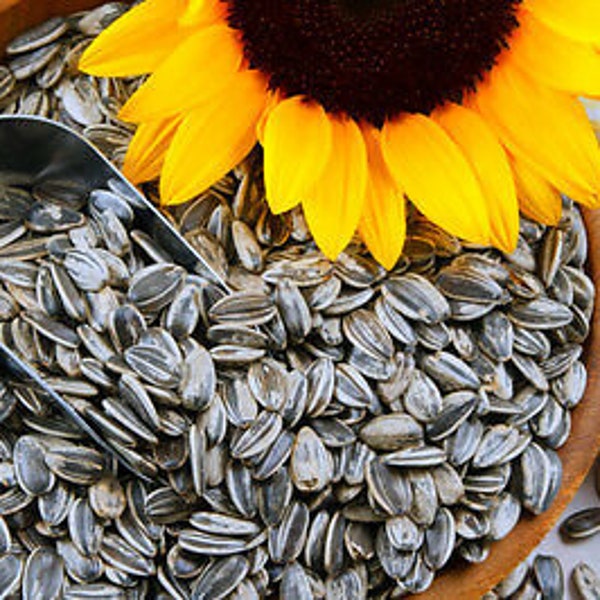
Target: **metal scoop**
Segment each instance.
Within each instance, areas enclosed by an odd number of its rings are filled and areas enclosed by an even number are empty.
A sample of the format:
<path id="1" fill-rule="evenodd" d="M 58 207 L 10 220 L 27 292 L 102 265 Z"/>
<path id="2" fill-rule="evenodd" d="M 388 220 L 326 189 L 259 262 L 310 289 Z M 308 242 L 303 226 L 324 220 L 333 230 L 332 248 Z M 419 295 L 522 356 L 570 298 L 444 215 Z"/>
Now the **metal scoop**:
<path id="1" fill-rule="evenodd" d="M 9 177 L 30 184 L 40 183 L 48 179 L 70 180 L 88 191 L 106 187 L 110 179 L 128 200 L 135 213 L 135 227 L 146 232 L 182 266 L 189 271 L 200 275 L 229 292 L 227 285 L 194 248 L 187 242 L 164 216 L 126 180 L 113 165 L 82 137 L 65 126 L 40 117 L 18 116 L 0 116 L 0 182 Z M 14 384 L 32 387 L 55 404 L 103 449 L 115 456 L 124 466 L 133 471 L 139 476 L 143 476 L 135 466 L 115 448 L 105 441 L 95 428 L 62 397 L 46 384 L 35 368 L 25 362 L 4 344 L 0 343 L 0 368 L 4 378 Z"/>

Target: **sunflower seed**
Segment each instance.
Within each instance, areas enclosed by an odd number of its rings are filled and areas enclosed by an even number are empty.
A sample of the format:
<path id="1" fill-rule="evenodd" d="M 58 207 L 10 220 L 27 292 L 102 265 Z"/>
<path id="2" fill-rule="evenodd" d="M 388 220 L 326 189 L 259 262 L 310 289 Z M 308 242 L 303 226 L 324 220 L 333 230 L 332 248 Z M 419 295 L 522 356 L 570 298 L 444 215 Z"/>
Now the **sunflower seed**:
<path id="1" fill-rule="evenodd" d="M 480 381 L 476 373 L 472 370 L 468 364 L 452 354 L 443 351 L 433 355 L 427 356 L 423 361 L 423 365 L 424 369 L 433 379 L 437 381 L 444 391 L 452 391 L 466 389 L 471 389 L 478 390 Z"/>
<path id="2" fill-rule="evenodd" d="M 505 294 L 501 286 L 490 276 L 473 267 L 458 266 L 457 265 L 441 270 L 436 280 L 436 284 L 441 292 L 447 297 L 458 301 L 467 302 L 471 302 L 479 304 L 497 303 L 502 302 L 505 298 Z"/>
<path id="3" fill-rule="evenodd" d="M 177 339 L 189 337 L 194 331 L 198 323 L 200 315 L 199 310 L 199 290 L 195 285 L 189 284 L 185 284 L 173 299 L 166 316 L 165 326 L 173 335 Z"/>
<path id="4" fill-rule="evenodd" d="M 71 446 L 61 448 L 53 447 L 45 454 L 45 461 L 51 471 L 64 480 L 70 482 L 77 484 L 86 485 L 94 483 L 101 475 L 104 468 L 104 456 L 97 451 L 83 446 Z"/>
<path id="5" fill-rule="evenodd" d="M 33 495 L 41 495 L 49 492 L 55 482 L 54 474 L 49 470 L 44 461 L 44 447 L 37 439 L 32 436 L 22 436 L 17 441 L 14 447 L 13 456 L 13 460 L 15 467 L 15 473 L 20 486 L 27 493 Z"/>
<path id="6" fill-rule="evenodd" d="M 310 427 L 303 427 L 298 433 L 292 450 L 290 466 L 292 478 L 296 487 L 302 491 L 318 491 L 324 488 L 331 480 L 333 476 L 333 460 L 331 455 L 315 432 Z"/>
<path id="7" fill-rule="evenodd" d="M 578 563 L 574 569 L 572 575 L 572 580 L 577 590 L 583 599 L 584 600 L 597 600 L 600 596 L 600 578 L 594 570 L 587 563 Z"/>
<path id="8" fill-rule="evenodd" d="M 448 317 L 450 313 L 450 308 L 446 300 L 438 290 L 426 279 L 416 274 L 411 274 L 392 279 L 385 283 L 382 289 L 383 297 L 391 306 L 410 319 L 432 323 L 437 323 Z"/>
<path id="9" fill-rule="evenodd" d="M 219 600 L 228 596 L 242 581 L 246 577 L 249 568 L 248 561 L 243 557 L 235 556 L 216 560 L 207 567 L 195 583 L 192 592 L 192 597 L 198 600 L 205 600 L 212 599 Z"/>
<path id="10" fill-rule="evenodd" d="M 6 47 L 7 54 L 18 54 L 31 51 L 46 45 L 54 41 L 64 34 L 68 28 L 67 21 L 61 17 L 56 17 L 46 21 L 36 27 L 13 39 Z"/>
<path id="11" fill-rule="evenodd" d="M 70 578 L 81 583 L 86 582 L 91 582 L 98 579 L 102 575 L 104 568 L 102 561 L 97 557 L 86 557 L 77 550 L 73 543 L 60 540 L 57 543 L 57 552 L 64 562 L 65 569 Z"/>
<path id="12" fill-rule="evenodd" d="M 140 343 L 125 350 L 123 355 L 127 365 L 143 379 L 149 383 L 160 387 L 171 388 L 177 387 L 180 382 L 180 361 L 167 350 L 157 346 L 144 345 Z"/>
<path id="13" fill-rule="evenodd" d="M 514 458 L 516 452 L 526 449 L 522 446 L 522 438 L 520 432 L 515 428 L 509 426 L 497 425 L 488 429 L 484 434 L 473 458 L 473 466 L 476 468 L 484 468 L 501 464 L 506 461 Z"/>
<path id="14" fill-rule="evenodd" d="M 51 340 L 65 347 L 74 349 L 78 347 L 80 340 L 78 335 L 73 330 L 59 322 L 51 319 L 46 316 L 41 312 L 35 312 L 31 311 L 22 313 L 23 320 L 28 323 L 40 333 Z"/>
<path id="15" fill-rule="evenodd" d="M 560 531 L 565 537 L 576 539 L 589 537 L 594 535 L 600 531 L 600 509 L 594 508 L 589 508 L 577 512 L 567 518 L 561 525 Z"/>
<path id="16" fill-rule="evenodd" d="M 282 598 L 296 598 L 299 600 L 310 600 L 314 597 L 308 577 L 302 566 L 297 562 L 293 562 L 284 569 L 282 576 L 280 594 Z"/>
<path id="17" fill-rule="evenodd" d="M 88 493 L 90 505 L 95 514 L 102 519 L 116 519 L 124 512 L 127 502 L 124 491 L 119 481 L 114 476 L 105 476 L 88 489 Z"/>
<path id="18" fill-rule="evenodd" d="M 85 221 L 84 215 L 78 211 L 62 205 L 48 202 L 37 202 L 30 208 L 25 223 L 28 229 L 38 233 L 57 233 L 75 228 L 83 225 Z"/>
<path id="19" fill-rule="evenodd" d="M 351 343 L 361 348 L 365 353 L 370 354 L 386 359 L 390 359 L 394 353 L 394 346 L 391 338 L 374 313 L 368 311 L 363 309 L 359 309 L 346 316 L 343 320 L 343 326 L 344 334 Z"/>
<path id="20" fill-rule="evenodd" d="M 387 520 L 385 525 L 386 529 L 386 533 L 390 541 L 395 548 L 400 551 L 417 551 L 421 546 L 424 539 L 424 533 L 408 516 L 399 516 Z"/>
<path id="21" fill-rule="evenodd" d="M 543 598 L 548 598 L 548 600 L 559 600 L 565 597 L 565 588 L 563 571 L 559 561 L 555 557 L 549 556 L 539 555 L 534 559 L 533 566 L 533 572 L 537 583 Z"/>
<path id="22" fill-rule="evenodd" d="M 269 542 L 269 554 L 273 561 L 277 563 L 294 561 L 299 555 L 305 545 L 309 522 L 309 511 L 305 504 L 300 502 L 296 502 L 287 507 L 278 526 L 270 533 Z"/>
<path id="23" fill-rule="evenodd" d="M 405 476 L 401 475 L 398 471 L 390 468 L 383 464 L 378 459 L 373 459 L 367 466 L 365 473 L 365 477 L 369 491 L 372 497 L 377 504 L 390 515 L 401 514 L 409 510 L 413 501 L 413 492 L 410 483 Z"/>
<path id="24" fill-rule="evenodd" d="M 231 446 L 231 454 L 234 458 L 241 459 L 248 459 L 267 450 L 273 443 L 281 431 L 282 423 L 281 417 L 277 414 L 267 411 L 263 411 L 249 428 L 242 433 Z M 295 447 L 294 453 L 303 451 Z M 304 451 L 308 453 L 309 449 Z"/>
<path id="25" fill-rule="evenodd" d="M 402 579 L 408 575 L 415 561 L 415 554 L 411 552 L 402 552 L 395 549 L 391 543 L 386 533 L 384 528 L 379 528 L 376 538 L 375 546 L 377 555 L 383 569 L 388 577 Z"/>
<path id="26" fill-rule="evenodd" d="M 99 549 L 99 555 L 106 563 L 131 575 L 144 577 L 155 574 L 155 567 L 152 561 L 142 555 L 119 536 L 112 534 L 107 534 L 103 536 Z"/>
<path id="27" fill-rule="evenodd" d="M 0 556 L 0 585 L 4 596 L 7 597 L 15 593 L 21 584 L 24 568 L 23 558 L 14 554 L 8 553 Z"/>
<path id="28" fill-rule="evenodd" d="M 59 556 L 52 550 L 48 548 L 40 548 L 33 551 L 29 556 L 25 565 L 23 575 L 23 598 L 46 598 L 49 600 L 57 600 L 62 597 L 64 581 L 64 574 L 62 562 Z"/>
<path id="29" fill-rule="evenodd" d="M 9 67 L 17 81 L 21 81 L 30 77 L 42 69 L 57 55 L 60 50 L 60 45 L 55 42 L 24 54 L 18 55 L 9 62 Z"/>
<path id="30" fill-rule="evenodd" d="M 511 306 L 509 316 L 515 324 L 526 329 L 543 330 L 562 327 L 569 324 L 573 318 L 573 314 L 570 309 L 555 301 L 547 298 L 541 298 L 519 305 L 515 304 Z"/>
<path id="31" fill-rule="evenodd" d="M 443 398 L 445 406 L 437 416 L 426 428 L 428 438 L 433 441 L 438 441 L 446 438 L 460 428 L 462 423 L 468 418 L 475 408 L 479 398 L 472 392 L 455 392 Z"/>
<path id="32" fill-rule="evenodd" d="M 221 300 L 214 303 L 210 309 L 209 314 L 210 318 L 219 323 L 231 323 L 242 322 L 246 325 L 250 326 L 263 324 L 269 321 L 275 316 L 276 308 L 274 304 L 265 296 L 260 294 L 244 292 L 239 292 L 225 297 Z"/>
<path id="33" fill-rule="evenodd" d="M 287 279 L 283 279 L 277 283 L 276 292 L 276 303 L 282 318 L 290 339 L 294 342 L 299 342 L 303 341 L 310 331 L 312 324 L 312 317 L 307 303 L 296 285 Z"/>
<path id="34" fill-rule="evenodd" d="M 110 274 L 107 266 L 99 254 L 91 250 L 70 250 L 66 255 L 63 264 L 65 268 L 76 285 L 83 291 L 96 292 L 101 290 L 109 281 Z"/>

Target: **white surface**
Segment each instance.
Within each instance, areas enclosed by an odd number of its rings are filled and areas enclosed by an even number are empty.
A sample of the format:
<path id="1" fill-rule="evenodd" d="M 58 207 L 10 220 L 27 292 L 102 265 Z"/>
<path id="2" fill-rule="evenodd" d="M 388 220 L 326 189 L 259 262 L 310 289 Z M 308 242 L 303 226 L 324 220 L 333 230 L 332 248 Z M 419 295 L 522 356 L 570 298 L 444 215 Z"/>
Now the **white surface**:
<path id="1" fill-rule="evenodd" d="M 568 543 L 558 534 L 558 525 L 545 539 L 532 555 L 540 554 L 552 554 L 559 558 L 563 566 L 567 587 L 566 600 L 580 600 L 580 596 L 575 592 L 570 580 L 570 576 L 573 568 L 579 562 L 585 561 L 600 574 L 600 534 L 588 539 Z M 600 506 L 600 500 L 596 491 L 593 479 L 595 468 L 590 474 L 580 490 L 561 518 L 559 524 L 563 521 L 565 517 L 581 509 L 593 506 Z"/>

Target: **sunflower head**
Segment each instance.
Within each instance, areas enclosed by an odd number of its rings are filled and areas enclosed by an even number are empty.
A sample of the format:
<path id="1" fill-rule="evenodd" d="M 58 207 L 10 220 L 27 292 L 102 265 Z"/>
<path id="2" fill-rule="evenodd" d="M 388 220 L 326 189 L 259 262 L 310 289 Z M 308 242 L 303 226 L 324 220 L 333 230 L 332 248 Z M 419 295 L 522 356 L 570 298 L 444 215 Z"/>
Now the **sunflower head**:
<path id="1" fill-rule="evenodd" d="M 600 152 L 577 96 L 600 95 L 600 3 L 595 0 L 455 0 L 171 0 L 144 0 L 101 34 L 83 55 L 80 68 L 95 75 L 151 75 L 122 109 L 122 118 L 140 125 L 126 156 L 125 171 L 134 182 L 161 176 L 161 194 L 164 204 L 184 202 L 213 184 L 244 158 L 258 141 L 263 145 L 266 196 L 272 211 L 279 214 L 301 204 L 315 241 L 327 256 L 334 259 L 358 231 L 375 258 L 390 269 L 401 253 L 405 237 L 405 204 L 408 198 L 427 218 L 460 238 L 510 251 L 517 244 L 519 211 L 550 225 L 560 219 L 560 191 L 589 206 L 599 205 Z"/>
<path id="2" fill-rule="evenodd" d="M 404 113 L 428 113 L 449 100 L 460 101 L 465 91 L 471 90 L 491 67 L 517 23 L 515 15 L 518 0 L 482 0 L 471 5 L 480 15 L 478 19 L 466 19 L 464 2 L 442 3 L 437 0 L 421 0 L 417 3 L 394 0 L 367 2 L 356 0 L 314 0 L 293 3 L 285 8 L 269 0 L 235 0 L 230 2 L 228 24 L 239 32 L 248 65 L 267 75 L 270 90 L 279 90 L 284 97 L 303 96 L 319 103 L 327 112 L 379 127 Z"/>

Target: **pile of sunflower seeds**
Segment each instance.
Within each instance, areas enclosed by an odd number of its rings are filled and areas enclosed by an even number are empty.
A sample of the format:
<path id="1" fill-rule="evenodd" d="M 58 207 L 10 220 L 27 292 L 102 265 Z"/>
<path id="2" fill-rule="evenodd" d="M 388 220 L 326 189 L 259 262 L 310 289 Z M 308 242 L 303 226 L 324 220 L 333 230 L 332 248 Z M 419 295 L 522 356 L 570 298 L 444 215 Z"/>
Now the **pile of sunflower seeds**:
<path id="1" fill-rule="evenodd" d="M 511 255 L 465 245 L 413 214 L 404 256 L 389 275 L 356 242 L 333 264 L 314 247 L 300 210 L 274 217 L 265 203 L 258 157 L 253 155 L 209 191 L 171 214 L 174 224 L 230 286 L 230 294 L 184 271 L 142 231 L 130 229 L 131 212 L 118 188 L 95 191 L 88 199 L 58 181 L 29 190 L 4 185 L 0 197 L 0 260 L 2 339 L 35 365 L 49 383 L 92 423 L 152 484 L 130 475 L 97 449 L 31 389 L 6 386 L 0 400 L 0 516 L 4 518 L 0 562 L 0 588 L 46 598 L 257 598 L 277 594 L 282 598 L 394 598 L 425 590 L 453 556 L 476 563 L 486 559 L 492 542 L 508 535 L 524 511 L 539 514 L 551 504 L 561 484 L 561 464 L 556 451 L 570 435 L 570 411 L 582 398 L 587 376 L 580 357 L 593 306 L 594 286 L 582 270 L 588 247 L 580 214 L 567 202 L 560 226 L 548 229 L 523 219 L 518 249 Z M 72 49 L 75 57 L 94 34 L 124 9 L 114 2 L 94 11 L 47 23 L 13 42 L 2 111 L 41 112 L 29 97 L 47 98 L 49 116 L 75 126 L 118 163 L 131 132 L 116 120 L 116 111 L 140 81 L 100 80 L 76 74 L 71 60 L 48 88 L 38 83 L 53 60 Z M 62 48 L 45 64 L 40 57 L 54 44 Z"/>
<path id="2" fill-rule="evenodd" d="M 480 600 L 563 600 L 567 597 L 564 572 L 558 557 L 546 555 L 536 555 L 530 566 L 527 561 L 520 565 L 491 591 L 484 595 Z M 595 600 L 600 597 L 600 577 L 589 564 L 583 562 L 576 565 L 571 574 L 574 589 L 582 600 Z"/>
<path id="3" fill-rule="evenodd" d="M 265 265 L 244 264 L 244 243 L 233 227 L 252 193 L 245 174 L 232 196 L 227 196 L 224 185 L 192 203 L 177 217 L 179 226 L 189 241 L 220 267 L 232 286 L 273 295 L 288 334 L 278 351 L 286 352 L 288 364 L 312 376 L 315 359 L 334 362 L 333 402 L 308 425 L 333 456 L 333 477 L 321 469 L 312 474 L 324 497 L 307 528 L 303 567 L 308 567 L 309 586 L 315 572 L 336 575 L 325 561 L 337 516 L 346 520 L 346 532 L 338 536 L 334 548 L 343 540 L 354 568 L 363 561 L 367 564 L 368 597 L 400 596 L 425 590 L 452 554 L 471 562 L 485 561 L 492 541 L 510 533 L 524 508 L 536 514 L 548 509 L 561 483 L 561 462 L 554 451 L 566 441 L 570 428 L 570 410 L 580 401 L 587 381 L 579 344 L 586 338 L 595 290 L 581 269 L 587 251 L 580 215 L 567 205 L 561 228 L 547 230 L 523 220 L 520 247 L 511 257 L 476 248 L 468 249 L 417 217 L 410 225 L 411 236 L 401 263 L 387 276 L 354 246 L 331 267 L 302 238 L 304 229 L 298 213 L 288 220 L 289 236 L 280 250 L 260 241 L 261 218 L 241 218 L 245 235 Z M 369 568 L 373 555 L 394 586 L 378 587 Z M 343 414 L 356 409 L 373 413 L 365 424 Z M 321 423 L 334 409 L 335 439 L 329 439 L 334 426 Z M 314 452 L 321 464 L 330 464 L 316 442 Z M 343 479 L 337 482 L 336 463 L 346 463 Z M 361 441 L 356 444 L 347 428 L 345 442 L 340 424 L 348 426 Z M 350 458 L 337 458 L 336 447 L 346 444 L 344 451 Z M 293 288 L 296 300 L 284 299 L 288 285 Z M 310 559 L 314 540 L 319 563 Z M 356 449 L 362 441 L 371 460 Z"/>
<path id="4" fill-rule="evenodd" d="M 24 33 L 7 45 L 5 65 L 0 65 L 0 112 L 4 114 L 21 114 L 42 116 L 59 121 L 73 128 L 97 146 L 116 164 L 121 164 L 132 134 L 132 127 L 118 120 L 117 114 L 121 106 L 138 87 L 142 79 L 93 78 L 79 72 L 77 66 L 82 52 L 96 35 L 127 10 L 128 6 L 120 2 L 110 2 L 88 12 L 77 13 L 64 18 L 56 17 Z"/>
<path id="5" fill-rule="evenodd" d="M 41 568 L 49 568 L 43 594 L 105 594 L 116 585 L 173 597 L 261 597 L 277 591 L 281 597 L 391 597 L 424 590 L 454 554 L 471 563 L 485 560 L 492 543 L 510 533 L 524 509 L 537 514 L 549 507 L 561 483 L 561 464 L 555 450 L 568 439 L 571 409 L 580 401 L 585 385 L 585 369 L 579 359 L 593 297 L 593 286 L 579 267 L 585 259 L 586 239 L 579 213 L 567 206 L 561 228 L 547 229 L 524 221 L 522 244 L 514 255 L 503 257 L 488 249 L 464 249 L 436 230 L 444 245 L 433 246 L 430 223 L 414 222 L 405 260 L 388 276 L 357 245 L 332 264 L 305 241 L 270 250 L 254 274 L 233 257 L 228 282 L 235 266 L 245 289 L 229 294 L 177 266 L 144 232 L 132 228 L 132 210 L 117 185 L 83 196 L 60 182 L 47 182 L 31 189 L 8 186 L 2 188 L 0 256 L 2 340 L 37 367 L 48 383 L 102 431 L 106 440 L 156 484 L 147 486 L 133 479 L 138 504 L 119 487 L 111 462 L 62 421 L 34 391 L 17 387 L 4 389 L 1 414 L 7 445 L 0 513 L 6 520 L 8 581 L 27 595 Z M 197 247 L 201 230 L 227 256 L 208 224 L 185 233 Z M 184 212 L 197 214 L 212 196 L 206 194 Z M 48 518 L 46 503 L 61 507 Z"/>

